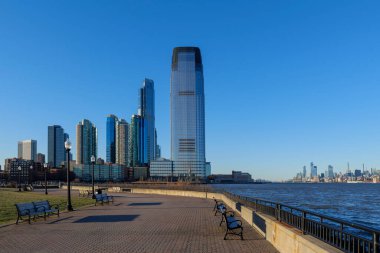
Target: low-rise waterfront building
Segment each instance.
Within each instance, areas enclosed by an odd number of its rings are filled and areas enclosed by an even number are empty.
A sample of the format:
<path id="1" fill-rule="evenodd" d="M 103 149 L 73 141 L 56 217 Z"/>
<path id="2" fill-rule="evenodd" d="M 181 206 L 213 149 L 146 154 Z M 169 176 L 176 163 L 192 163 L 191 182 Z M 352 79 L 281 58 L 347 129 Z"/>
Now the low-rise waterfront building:
<path id="1" fill-rule="evenodd" d="M 254 182 L 251 175 L 248 173 L 243 172 L 239 171 L 232 171 L 232 174 L 219 174 L 211 175 L 207 178 L 213 183 L 252 183 Z"/>
<path id="2" fill-rule="evenodd" d="M 5 159 L 8 160 L 9 178 L 10 180 L 15 182 L 19 182 L 22 184 L 28 184 L 32 182 L 33 181 L 33 177 L 36 171 L 42 171 L 43 169 L 43 164 L 30 160 L 15 158 L 11 158 L 13 159 Z M 18 169 L 20 168 L 21 170 Z"/>
<path id="3" fill-rule="evenodd" d="M 133 179 L 133 181 L 143 181 L 147 179 L 148 179 L 149 175 L 149 167 L 145 166 L 140 166 L 142 167 L 134 167 L 132 168 L 133 172 L 133 176 L 131 175 L 130 174 L 129 179 Z"/>
<path id="4" fill-rule="evenodd" d="M 150 165 L 150 177 L 157 178 L 172 177 L 174 176 L 173 171 L 173 161 L 163 158 L 159 158 L 159 159 L 152 161 Z"/>
<path id="5" fill-rule="evenodd" d="M 126 181 L 128 178 L 128 167 L 123 165 L 113 164 L 94 164 L 94 180 L 98 182 L 103 182 L 107 181 L 120 182 Z M 87 164 L 75 164 L 73 170 L 76 178 L 81 181 L 90 182 L 92 179 L 92 171 L 93 165 Z"/>

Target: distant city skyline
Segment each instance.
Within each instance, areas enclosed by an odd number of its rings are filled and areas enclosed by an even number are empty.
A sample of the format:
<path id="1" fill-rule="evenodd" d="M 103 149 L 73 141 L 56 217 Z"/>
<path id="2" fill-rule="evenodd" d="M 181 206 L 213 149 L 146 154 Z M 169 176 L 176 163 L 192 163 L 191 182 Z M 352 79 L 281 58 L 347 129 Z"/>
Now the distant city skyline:
<path id="1" fill-rule="evenodd" d="M 360 2 L 350 0 L 342 2 L 318 1 L 297 1 L 291 4 L 285 1 L 239 1 L 235 3 L 198 1 L 166 3 L 159 2 L 118 2 L 114 4 L 70 1 L 60 2 L 40 1 L 22 4 L 12 1 L 0 1 L 0 23 L 5 25 L 0 27 L 0 90 L 2 95 L 0 102 L 0 164 L 7 158 L 18 156 L 18 140 L 37 139 L 37 152 L 47 155 L 48 144 L 47 126 L 60 125 L 69 135 L 74 147 L 76 140 L 76 125 L 80 119 L 89 119 L 98 129 L 98 157 L 106 158 L 106 116 L 111 113 L 130 122 L 130 117 L 138 111 L 138 100 L 136 93 L 144 76 L 154 80 L 156 105 L 155 110 L 155 121 L 162 157 L 170 158 L 170 77 L 171 55 L 173 47 L 193 45 L 201 48 L 205 74 L 205 117 L 208 123 L 205 130 L 207 160 L 212 162 L 212 173 L 229 173 L 233 170 L 247 171 L 254 178 L 277 180 L 290 178 L 313 160 L 322 173 L 331 165 L 339 172 L 349 161 L 353 171 L 364 163 L 369 168 L 380 168 L 380 140 L 378 95 L 380 91 L 380 33 L 379 2 L 372 1 Z M 77 149 L 73 147 L 73 159 Z"/>

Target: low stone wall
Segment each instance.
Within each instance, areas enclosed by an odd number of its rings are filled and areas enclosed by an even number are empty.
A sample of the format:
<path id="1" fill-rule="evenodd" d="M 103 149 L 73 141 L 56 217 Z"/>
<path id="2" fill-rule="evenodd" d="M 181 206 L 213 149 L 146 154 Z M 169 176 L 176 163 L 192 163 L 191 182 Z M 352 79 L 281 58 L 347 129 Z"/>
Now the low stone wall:
<path id="1" fill-rule="evenodd" d="M 92 186 L 71 186 L 71 188 L 70 186 L 71 190 L 92 190 Z M 60 188 L 63 189 L 67 189 L 67 185 L 64 185 Z M 94 189 L 97 190 L 98 188 L 98 186 L 94 186 Z"/>
<path id="2" fill-rule="evenodd" d="M 237 203 L 227 197 L 223 194 L 218 193 L 189 191 L 156 189 L 144 189 L 132 188 L 131 193 L 152 194 L 168 195 L 177 196 L 192 197 L 213 199 L 214 198 L 221 200 L 230 207 L 230 209 L 240 214 L 240 215 L 246 222 L 252 226 L 270 242 L 280 253 L 340 253 L 341 251 L 311 236 L 304 235 L 298 230 L 278 221 L 273 218 L 263 214 L 256 212 L 248 207 L 237 205 Z"/>

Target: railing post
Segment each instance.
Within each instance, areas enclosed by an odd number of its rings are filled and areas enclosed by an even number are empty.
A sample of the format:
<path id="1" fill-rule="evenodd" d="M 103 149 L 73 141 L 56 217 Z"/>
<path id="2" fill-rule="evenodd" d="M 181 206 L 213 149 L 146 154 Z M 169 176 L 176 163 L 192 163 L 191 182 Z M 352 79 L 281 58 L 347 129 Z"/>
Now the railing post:
<path id="1" fill-rule="evenodd" d="M 280 210 L 279 206 L 281 205 L 277 204 L 276 205 L 275 213 L 276 215 L 276 219 L 279 221 L 281 221 L 280 216 Z"/>
<path id="2" fill-rule="evenodd" d="M 306 226 L 305 220 L 306 216 L 306 213 L 303 211 L 302 210 L 301 223 L 302 233 L 305 234 L 306 234 L 306 228 L 305 230 Z"/>
<path id="3" fill-rule="evenodd" d="M 378 253 L 378 244 L 379 236 L 375 231 L 373 234 L 373 244 L 374 248 L 373 253 Z"/>
<path id="4" fill-rule="evenodd" d="M 340 229 L 340 248 L 342 248 L 344 246 L 345 249 L 345 242 L 343 246 L 343 224 L 341 224 Z"/>

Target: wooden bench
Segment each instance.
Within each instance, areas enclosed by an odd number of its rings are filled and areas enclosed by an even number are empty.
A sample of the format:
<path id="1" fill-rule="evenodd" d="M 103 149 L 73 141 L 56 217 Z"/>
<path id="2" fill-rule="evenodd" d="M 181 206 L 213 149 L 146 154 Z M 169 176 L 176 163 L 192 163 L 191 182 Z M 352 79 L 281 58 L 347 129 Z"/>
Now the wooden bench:
<path id="1" fill-rule="evenodd" d="M 237 219 L 236 220 L 234 216 L 226 216 L 228 215 L 226 211 L 222 214 L 224 217 L 225 222 L 226 220 L 226 232 L 224 238 L 225 241 L 226 239 L 228 234 L 232 234 L 235 235 L 240 236 L 241 240 L 243 240 L 243 232 L 242 221 Z M 237 233 L 236 230 L 239 230 Z"/>
<path id="2" fill-rule="evenodd" d="M 44 211 L 42 210 L 36 210 L 34 205 L 31 201 L 30 203 L 19 203 L 15 204 L 18 214 L 18 215 L 16 223 L 17 225 L 20 219 L 21 219 L 22 221 L 24 216 L 28 216 L 28 221 L 30 225 L 31 222 L 31 218 L 36 219 L 36 217 L 43 216 L 46 220 L 46 215 Z"/>
<path id="3" fill-rule="evenodd" d="M 97 203 L 101 203 L 103 205 L 105 203 L 113 202 L 114 201 L 113 196 L 108 196 L 108 195 L 104 193 L 102 194 L 96 194 L 95 197 L 95 206 Z"/>
<path id="4" fill-rule="evenodd" d="M 45 201 L 41 201 L 33 202 L 33 204 L 35 208 L 35 210 L 42 211 L 45 213 L 45 217 L 48 216 L 50 216 L 52 214 L 57 214 L 55 215 L 59 216 L 59 207 L 58 205 L 54 205 L 54 206 L 50 204 L 48 200 L 43 200 Z"/>

